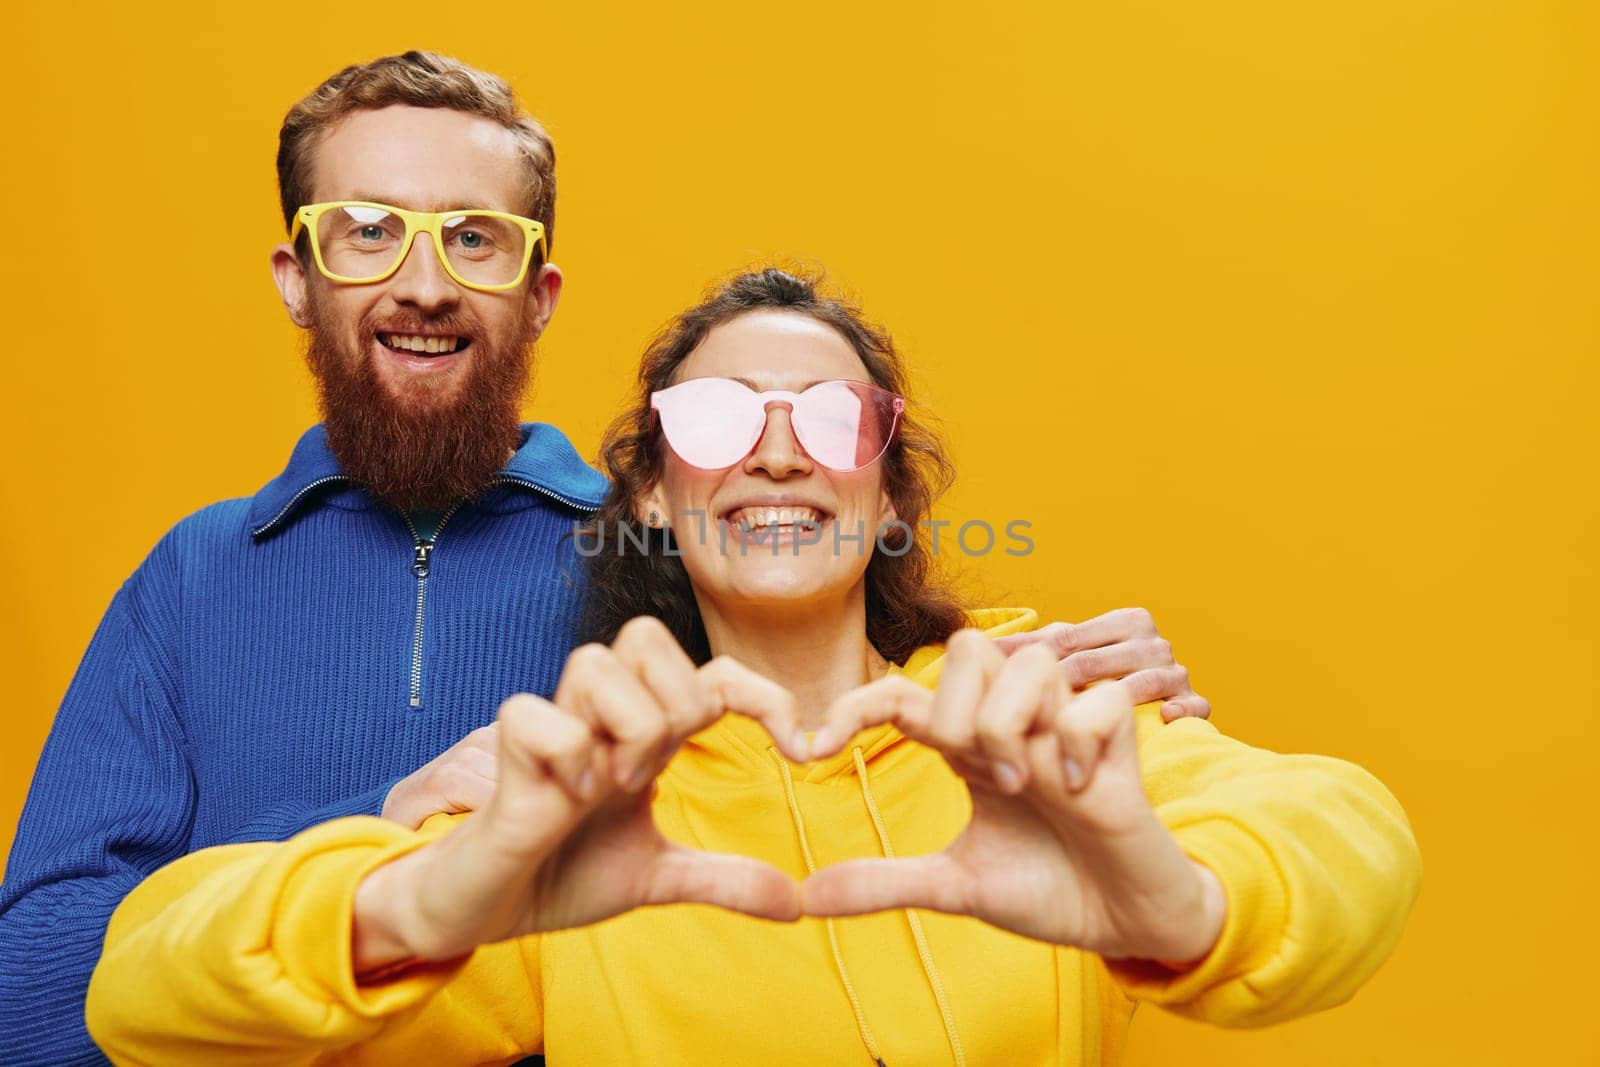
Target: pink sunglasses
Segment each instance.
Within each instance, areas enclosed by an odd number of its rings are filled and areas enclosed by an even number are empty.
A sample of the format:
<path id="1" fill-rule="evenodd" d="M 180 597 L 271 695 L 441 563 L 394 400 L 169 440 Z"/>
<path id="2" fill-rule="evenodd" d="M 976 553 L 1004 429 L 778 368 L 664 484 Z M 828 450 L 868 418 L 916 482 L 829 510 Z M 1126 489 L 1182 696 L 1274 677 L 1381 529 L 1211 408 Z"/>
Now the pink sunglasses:
<path id="1" fill-rule="evenodd" d="M 758 392 L 733 378 L 709 377 L 692 379 L 651 394 L 651 406 L 658 414 L 668 444 L 685 463 L 706 470 L 729 468 L 749 455 L 765 432 L 768 404 L 776 400 L 789 404 L 791 424 L 801 447 L 816 462 L 839 473 L 862 469 L 882 456 L 893 438 L 906 403 L 903 398 L 869 383 L 846 380 L 820 381 L 799 393 L 777 390 Z"/>

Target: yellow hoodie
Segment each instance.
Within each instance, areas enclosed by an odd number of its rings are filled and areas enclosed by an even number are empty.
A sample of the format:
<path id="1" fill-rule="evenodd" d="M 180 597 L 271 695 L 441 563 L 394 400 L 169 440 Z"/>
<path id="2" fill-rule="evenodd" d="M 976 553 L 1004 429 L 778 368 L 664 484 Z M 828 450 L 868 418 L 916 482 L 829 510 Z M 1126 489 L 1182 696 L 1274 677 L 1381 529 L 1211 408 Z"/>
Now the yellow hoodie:
<path id="1" fill-rule="evenodd" d="M 1275 754 L 1226 738 L 1203 719 L 1162 725 L 1156 704 L 1137 709 L 1142 776 L 1152 804 L 1184 850 L 1217 873 L 1229 901 L 1225 925 L 1214 951 L 1181 975 L 1137 961 L 1119 962 L 1003 932 L 974 919 L 906 910 L 842 920 L 771 923 L 696 904 L 640 909 L 596 925 L 482 947 L 462 963 L 404 971 L 386 982 L 357 986 L 351 973 L 350 938 L 353 891 L 367 872 L 471 816 L 437 817 L 416 833 L 375 818 L 337 819 L 284 842 L 215 847 L 187 856 L 149 877 L 115 912 L 87 1002 L 89 1032 L 119 1064 L 488 1064 L 544 1050 L 554 1065 L 730 1062 L 778 1065 L 1076 1064 L 1117 1062 L 1137 1001 L 1225 1025 L 1260 1025 L 1344 1002 L 1393 950 L 1419 885 L 1421 859 L 1397 800 L 1369 773 L 1336 758 Z M 935 852 L 955 837 L 971 813 L 968 792 L 938 754 L 886 726 L 862 732 L 834 759 L 790 765 L 753 721 L 729 715 L 686 743 L 660 777 L 653 812 L 663 834 L 686 845 L 759 857 L 801 879 L 809 870 L 850 858 Z M 991 636 L 1033 628 L 1033 611 L 993 608 L 973 615 Z M 943 650 L 931 646 L 915 653 L 903 670 L 930 688 L 939 679 Z"/>

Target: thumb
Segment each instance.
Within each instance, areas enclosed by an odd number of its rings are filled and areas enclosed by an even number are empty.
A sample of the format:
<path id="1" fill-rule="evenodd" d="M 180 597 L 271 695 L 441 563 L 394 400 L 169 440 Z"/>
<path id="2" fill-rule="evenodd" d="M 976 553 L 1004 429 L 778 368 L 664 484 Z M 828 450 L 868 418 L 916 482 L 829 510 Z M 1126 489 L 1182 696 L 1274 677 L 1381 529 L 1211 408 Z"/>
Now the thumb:
<path id="1" fill-rule="evenodd" d="M 819 917 L 846 916 L 906 907 L 920 908 L 955 914 L 968 914 L 972 902 L 970 874 L 945 852 L 909 858 L 852 860 L 829 866 L 811 875 L 800 886 L 802 908 L 807 915 Z"/>
<path id="2" fill-rule="evenodd" d="M 679 903 L 703 903 L 761 918 L 793 922 L 800 917 L 799 889 L 793 879 L 772 865 L 746 856 L 707 852 L 669 843 L 658 856 L 648 877 L 644 905 Z"/>

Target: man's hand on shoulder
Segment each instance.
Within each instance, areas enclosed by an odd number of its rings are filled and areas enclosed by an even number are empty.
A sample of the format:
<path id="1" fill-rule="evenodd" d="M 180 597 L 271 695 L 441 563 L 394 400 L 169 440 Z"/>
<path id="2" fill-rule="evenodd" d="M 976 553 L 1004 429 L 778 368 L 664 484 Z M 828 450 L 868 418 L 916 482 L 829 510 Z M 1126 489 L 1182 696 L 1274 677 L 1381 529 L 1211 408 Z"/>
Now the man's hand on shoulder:
<path id="1" fill-rule="evenodd" d="M 385 799 L 381 816 L 414 830 L 433 814 L 479 810 L 488 803 L 498 783 L 498 722 L 473 731 L 434 759 L 396 784 Z"/>
<path id="2" fill-rule="evenodd" d="M 1188 669 L 1175 661 L 1171 643 L 1159 634 L 1150 611 L 1138 607 L 1117 609 L 1078 624 L 1054 622 L 1034 631 L 995 638 L 993 643 L 1008 655 L 1028 645 L 1044 644 L 1055 652 L 1075 692 L 1094 682 L 1124 679 L 1136 705 L 1162 699 L 1161 714 L 1166 723 L 1184 717 L 1209 718 L 1211 710 L 1208 700 L 1191 690 Z"/>

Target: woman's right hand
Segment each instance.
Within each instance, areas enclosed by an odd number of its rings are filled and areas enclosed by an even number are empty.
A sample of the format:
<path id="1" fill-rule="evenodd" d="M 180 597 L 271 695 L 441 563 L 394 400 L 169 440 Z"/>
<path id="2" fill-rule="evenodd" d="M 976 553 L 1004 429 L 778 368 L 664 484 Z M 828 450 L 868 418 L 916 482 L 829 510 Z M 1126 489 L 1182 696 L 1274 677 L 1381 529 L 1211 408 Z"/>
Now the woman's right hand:
<path id="1" fill-rule="evenodd" d="M 761 721 L 785 756 L 804 761 L 807 747 L 789 692 L 729 658 L 718 658 L 697 669 L 659 619 L 640 617 L 625 624 L 612 645 L 586 644 L 570 654 L 552 701 L 520 693 L 499 708 L 500 782 L 490 802 L 448 834 L 373 871 L 359 884 L 354 901 L 353 954 L 357 977 L 406 961 L 441 961 L 459 957 L 484 944 L 531 933 L 587 925 L 641 906 L 682 902 L 708 903 L 768 919 L 791 921 L 799 917 L 799 892 L 793 880 L 774 867 L 747 857 L 707 853 L 673 844 L 659 833 L 650 814 L 653 782 L 684 740 L 732 710 Z"/>

